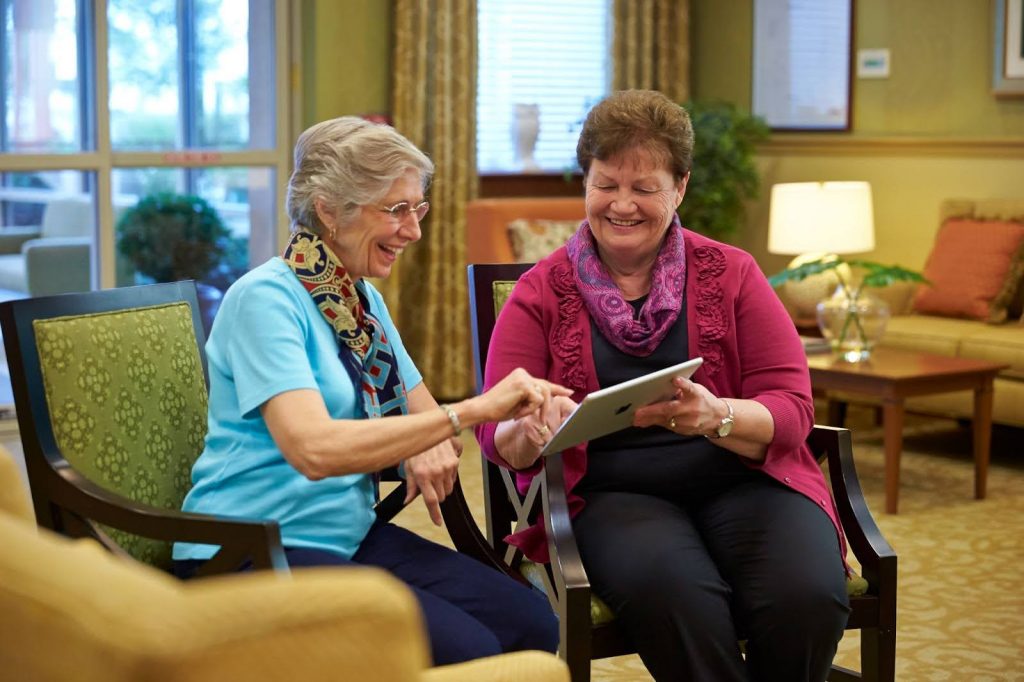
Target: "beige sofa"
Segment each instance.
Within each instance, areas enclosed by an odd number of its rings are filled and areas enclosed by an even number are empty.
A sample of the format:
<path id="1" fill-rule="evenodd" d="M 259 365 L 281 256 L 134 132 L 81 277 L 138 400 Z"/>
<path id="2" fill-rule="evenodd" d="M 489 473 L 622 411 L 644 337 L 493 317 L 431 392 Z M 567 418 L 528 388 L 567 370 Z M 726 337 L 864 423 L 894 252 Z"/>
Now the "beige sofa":
<path id="1" fill-rule="evenodd" d="M 1000 324 L 992 324 L 977 320 L 912 313 L 913 289 L 893 287 L 883 295 L 897 313 L 891 318 L 880 342 L 881 346 L 986 360 L 1010 365 L 995 379 L 993 417 L 994 423 L 1024 427 L 1024 322 L 1021 318 L 1024 283 L 1019 276 L 1016 300 L 1009 305 L 1008 320 Z M 943 203 L 940 213 L 942 223 L 951 218 L 966 218 L 981 221 L 1001 220 L 1024 223 L 1024 200 L 951 200 Z M 908 410 L 959 418 L 970 418 L 973 413 L 973 396 L 969 390 L 907 400 Z"/>

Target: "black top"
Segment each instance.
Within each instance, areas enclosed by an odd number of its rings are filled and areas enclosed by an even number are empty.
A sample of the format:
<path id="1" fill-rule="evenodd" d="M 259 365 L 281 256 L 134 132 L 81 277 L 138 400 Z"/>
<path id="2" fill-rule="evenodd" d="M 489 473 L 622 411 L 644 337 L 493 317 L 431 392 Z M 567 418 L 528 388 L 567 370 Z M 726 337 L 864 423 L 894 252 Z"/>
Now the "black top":
<path id="1" fill-rule="evenodd" d="M 588 470 L 574 491 L 585 497 L 587 491 L 616 490 L 675 496 L 689 488 L 717 487 L 723 476 L 731 480 L 736 476 L 745 477 L 750 471 L 734 456 L 718 447 L 702 436 L 681 436 L 657 425 L 646 428 L 631 427 L 588 442 Z M 663 340 L 650 356 L 638 357 L 622 352 L 605 338 L 592 319 L 591 324 L 592 349 L 599 386 L 603 388 L 689 360 L 685 300 L 679 316 Z M 631 302 L 637 317 L 647 296 Z"/>

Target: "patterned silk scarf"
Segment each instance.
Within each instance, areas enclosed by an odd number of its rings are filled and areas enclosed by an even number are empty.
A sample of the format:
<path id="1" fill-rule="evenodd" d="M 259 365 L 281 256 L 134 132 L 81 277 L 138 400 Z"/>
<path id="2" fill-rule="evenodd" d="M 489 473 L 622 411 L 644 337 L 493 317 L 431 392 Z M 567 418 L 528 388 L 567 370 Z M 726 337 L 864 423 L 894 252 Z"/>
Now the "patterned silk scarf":
<path id="1" fill-rule="evenodd" d="M 309 232 L 300 230 L 293 235 L 284 251 L 283 258 L 307 291 L 328 323 L 332 326 L 339 342 L 339 358 L 361 387 L 364 411 L 367 417 L 376 418 L 391 414 L 406 414 L 408 410 L 406 388 L 399 374 L 393 350 L 382 325 L 368 310 L 362 299 L 362 294 L 332 250 L 317 236 Z"/>
<path id="2" fill-rule="evenodd" d="M 686 269 L 683 231 L 678 216 L 674 216 L 652 268 L 650 292 L 636 319 L 632 307 L 625 299 L 598 255 L 595 240 L 588 221 L 584 221 L 567 243 L 568 256 L 573 268 L 575 283 L 591 317 L 607 340 L 624 353 L 640 357 L 647 357 L 657 348 L 679 316 L 683 299 Z"/>

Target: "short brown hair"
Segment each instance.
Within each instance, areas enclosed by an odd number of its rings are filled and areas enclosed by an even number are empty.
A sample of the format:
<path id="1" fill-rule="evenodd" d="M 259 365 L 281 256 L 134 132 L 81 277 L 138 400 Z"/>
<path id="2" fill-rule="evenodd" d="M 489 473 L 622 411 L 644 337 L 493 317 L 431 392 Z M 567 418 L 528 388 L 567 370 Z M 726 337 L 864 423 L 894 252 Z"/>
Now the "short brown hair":
<path id="1" fill-rule="evenodd" d="M 605 161 L 633 149 L 645 149 L 668 167 L 677 182 L 691 170 L 694 141 L 694 134 L 690 117 L 686 110 L 659 91 L 645 90 L 625 90 L 613 93 L 591 109 L 584 122 L 577 146 L 577 161 L 586 176 L 593 159 Z"/>

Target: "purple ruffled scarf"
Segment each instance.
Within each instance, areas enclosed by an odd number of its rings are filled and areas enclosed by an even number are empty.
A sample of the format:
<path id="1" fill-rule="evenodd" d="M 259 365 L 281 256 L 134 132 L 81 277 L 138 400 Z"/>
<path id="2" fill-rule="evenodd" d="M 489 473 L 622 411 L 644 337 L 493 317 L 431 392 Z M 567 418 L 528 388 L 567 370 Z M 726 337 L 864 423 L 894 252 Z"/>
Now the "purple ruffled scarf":
<path id="1" fill-rule="evenodd" d="M 622 352 L 635 356 L 648 356 L 657 348 L 679 316 L 682 304 L 686 269 L 683 231 L 678 216 L 674 216 L 653 266 L 649 295 L 642 307 L 638 318 L 634 318 L 634 311 L 612 279 L 597 252 L 594 238 L 588 221 L 584 221 L 567 243 L 568 256 L 573 268 L 575 283 L 591 316 L 606 339 Z"/>

